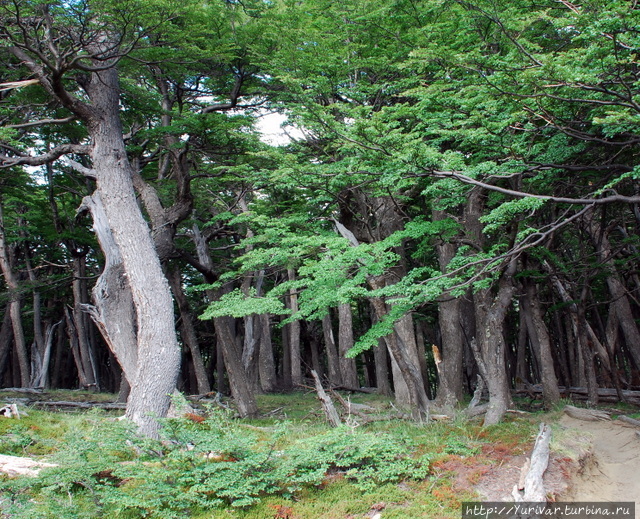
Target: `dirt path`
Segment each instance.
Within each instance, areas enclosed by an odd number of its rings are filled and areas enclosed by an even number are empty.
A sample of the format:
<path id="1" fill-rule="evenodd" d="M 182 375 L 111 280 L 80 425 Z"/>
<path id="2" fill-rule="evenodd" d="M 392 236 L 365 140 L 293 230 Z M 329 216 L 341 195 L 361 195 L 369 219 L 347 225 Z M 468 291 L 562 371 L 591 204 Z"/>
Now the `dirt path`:
<path id="1" fill-rule="evenodd" d="M 562 496 L 561 501 L 606 502 L 613 501 L 636 502 L 636 510 L 640 510 L 640 438 L 636 433 L 637 428 L 625 426 L 619 421 L 603 422 L 587 422 L 574 419 L 565 415 L 560 422 L 561 426 L 576 430 L 581 435 L 591 436 L 593 456 L 586 459 L 583 466 L 573 481 L 567 494 Z"/>

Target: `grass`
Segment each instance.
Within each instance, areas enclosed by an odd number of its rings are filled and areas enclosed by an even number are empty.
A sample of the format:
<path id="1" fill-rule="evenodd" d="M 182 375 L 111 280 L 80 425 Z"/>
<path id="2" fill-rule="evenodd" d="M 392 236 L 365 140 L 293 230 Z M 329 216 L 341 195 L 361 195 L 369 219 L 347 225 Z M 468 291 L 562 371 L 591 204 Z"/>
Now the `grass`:
<path id="1" fill-rule="evenodd" d="M 470 485 L 461 488 L 450 466 L 469 465 L 474 484 L 483 472 L 472 468 L 500 463 L 504 456 L 522 453 L 529 449 L 536 433 L 540 415 L 529 415 L 525 417 L 509 417 L 501 424 L 483 429 L 479 421 L 456 420 L 450 423 L 440 422 L 420 424 L 400 420 L 378 421 L 362 426 L 353 421 L 343 434 L 365 433 L 364 439 L 389 438 L 399 446 L 399 452 L 414 459 L 425 455 L 432 467 L 425 477 L 392 480 L 363 487 L 350 477 L 350 471 L 329 468 L 321 481 L 301 485 L 293 492 L 264 492 L 256 504 L 244 507 L 223 506 L 217 509 L 202 510 L 195 506 L 171 516 L 149 507 L 145 510 L 122 509 L 116 517 L 183 517 L 232 519 L 351 519 L 369 517 L 380 510 L 384 518 L 459 518 L 461 501 L 477 498 Z M 59 476 L 47 476 L 47 470 L 42 473 L 43 484 L 25 482 L 22 486 L 17 482 L 5 483 L 17 497 L 31 503 L 42 503 L 38 513 L 29 517 L 64 519 L 68 518 L 110 517 L 106 515 L 92 515 L 104 499 L 119 500 L 119 492 L 131 491 L 130 497 L 135 504 L 136 475 L 129 477 L 114 475 L 107 471 L 123 464 L 135 464 L 145 473 L 161 477 L 183 462 L 186 475 L 196 458 L 175 445 L 134 445 L 120 433 L 109 436 L 109 430 L 117 425 L 114 413 L 97 410 L 59 413 L 34 408 L 21 420 L 0 420 L 0 454 L 50 458 L 62 464 L 86 464 L 81 467 L 62 467 Z M 229 440 L 237 451 L 256 449 L 275 454 L 306 447 L 329 432 L 315 395 L 309 391 L 287 394 L 260 395 L 257 401 L 263 417 L 253 420 L 235 420 L 225 417 L 216 422 L 216 427 L 232 429 Z M 391 409 L 388 399 L 377 395 L 357 394 L 350 397 L 353 402 L 371 405 L 381 414 Z M 95 393 L 55 392 L 54 400 L 81 398 L 97 401 Z M 175 436 L 178 440 L 191 431 L 200 439 L 204 433 L 197 430 L 198 424 L 181 423 Z M 158 493 L 178 492 L 179 483 L 164 482 Z M 73 499 L 75 504 L 61 512 L 54 506 L 58 499 L 62 510 L 64 501 Z M 363 457 L 352 470 L 366 470 L 367 457 Z M 0 496 L 0 518 L 4 505 Z M 95 436 L 104 435 L 104 442 Z M 103 474 L 99 483 L 96 474 Z"/>

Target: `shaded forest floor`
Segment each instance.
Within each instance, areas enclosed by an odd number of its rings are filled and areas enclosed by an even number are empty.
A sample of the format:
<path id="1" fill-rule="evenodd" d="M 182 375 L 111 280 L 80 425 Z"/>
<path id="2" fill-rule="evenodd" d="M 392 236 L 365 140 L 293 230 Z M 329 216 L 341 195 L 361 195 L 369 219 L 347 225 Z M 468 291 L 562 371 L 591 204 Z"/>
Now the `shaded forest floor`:
<path id="1" fill-rule="evenodd" d="M 550 465 L 545 477 L 545 487 L 550 499 L 568 501 L 603 501 L 639 499 L 640 483 L 633 475 L 640 473 L 640 439 L 633 429 L 616 422 L 579 422 L 564 415 L 559 405 L 554 412 L 534 410 L 521 414 L 510 414 L 502 424 L 483 429 L 480 419 L 443 421 L 422 425 L 396 419 L 363 423 L 362 417 L 345 415 L 344 435 L 366 433 L 362 438 L 385 437 L 411 448 L 411 458 L 423 456 L 429 464 L 427 477 L 405 478 L 373 484 L 364 489 L 356 483 L 351 473 L 362 466 L 341 470 L 335 467 L 326 471 L 320 482 L 300 486 L 295 492 L 264 493 L 257 502 L 249 506 L 224 506 L 211 510 L 189 510 L 183 517 L 257 519 L 359 519 L 450 518 L 459 517 L 462 501 L 487 501 L 508 499 L 532 446 L 540 422 L 552 423 L 553 431 Z M 48 460 L 71 459 L 60 454 L 68 447 L 69 437 L 78 437 L 114 423 L 122 410 L 78 409 L 64 403 L 96 403 L 100 405 L 114 401 L 114 395 L 72 391 L 57 391 L 48 393 L 0 393 L 0 404 L 16 401 L 29 414 L 19 420 L 0 419 L 0 455 L 22 456 Z M 245 435 L 258 443 L 271 442 L 283 451 L 291 446 L 313 442 L 330 431 L 314 392 L 259 396 L 261 417 L 253 420 L 231 420 L 235 435 Z M 83 499 L 99 501 L 94 490 L 82 497 L 89 484 L 73 482 L 66 490 L 77 493 L 77 506 L 61 515 L 42 498 L 41 517 L 105 517 L 109 515 L 93 515 Z M 380 416 L 397 412 L 387 398 L 365 394 L 342 395 L 351 402 L 368 406 L 370 413 Z M 179 511 L 156 513 L 149 507 L 129 510 L 121 517 L 182 517 Z M 45 484 L 39 496 L 12 482 L 14 497 L 26 492 L 36 501 L 52 490 Z M 0 498 L 0 517 L 21 517 L 10 513 L 8 498 Z M 129 480 L 113 476 L 113 492 L 126 487 Z M 106 471 L 103 465 L 86 468 L 91 477 Z M 624 412 L 633 416 L 637 409 L 625 408 Z M 41 405 L 41 402 L 59 402 L 59 406 Z"/>

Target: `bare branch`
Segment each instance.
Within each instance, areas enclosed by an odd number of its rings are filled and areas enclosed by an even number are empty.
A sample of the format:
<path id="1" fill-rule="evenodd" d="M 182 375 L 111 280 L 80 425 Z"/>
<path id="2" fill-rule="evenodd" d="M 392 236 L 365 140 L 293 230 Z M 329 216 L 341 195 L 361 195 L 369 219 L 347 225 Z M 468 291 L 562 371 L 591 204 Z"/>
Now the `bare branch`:
<path id="1" fill-rule="evenodd" d="M 600 198 L 575 198 L 540 195 L 505 188 L 484 182 L 470 177 L 460 172 L 452 171 L 435 171 L 434 176 L 442 178 L 453 178 L 467 184 L 477 186 L 485 189 L 520 198 L 532 198 L 549 201 L 557 203 L 564 203 L 578 205 L 602 205 L 617 202 L 633 204 L 640 204 L 640 195 L 630 196 L 615 194 Z"/>
<path id="2" fill-rule="evenodd" d="M 23 155 L 12 157 L 0 154 L 0 168 L 6 168 L 19 165 L 40 166 L 54 161 L 67 154 L 88 154 L 90 151 L 90 146 L 82 145 L 67 144 L 58 146 L 44 154 L 35 156 Z"/>
<path id="3" fill-rule="evenodd" d="M 74 116 L 68 116 L 70 117 L 59 119 L 45 119 L 27 122 L 25 123 L 4 126 L 7 128 L 20 129 L 25 128 L 36 127 L 51 124 L 65 124 L 73 121 L 77 118 Z"/>
<path id="4" fill-rule="evenodd" d="M 230 102 L 211 105 L 205 108 L 202 112 L 206 114 L 215 111 L 219 111 L 232 109 L 237 107 L 238 100 L 240 96 L 241 89 L 244 81 L 244 75 L 241 71 L 237 76 L 232 90 L 230 94 Z"/>
<path id="5" fill-rule="evenodd" d="M 63 104 L 67 108 L 79 116 L 85 119 L 90 117 L 92 111 L 90 107 L 67 91 L 62 84 L 62 78 L 61 71 L 53 70 L 49 75 L 44 69 L 42 65 L 36 63 L 22 47 L 15 46 L 9 47 L 10 52 L 24 64 L 36 77 L 45 90 L 52 96 Z"/>
<path id="6" fill-rule="evenodd" d="M 95 179 L 95 175 L 94 171 L 90 168 L 88 168 L 76 161 L 66 156 L 63 157 L 64 162 L 65 162 L 75 170 L 81 174 L 89 178 Z"/>

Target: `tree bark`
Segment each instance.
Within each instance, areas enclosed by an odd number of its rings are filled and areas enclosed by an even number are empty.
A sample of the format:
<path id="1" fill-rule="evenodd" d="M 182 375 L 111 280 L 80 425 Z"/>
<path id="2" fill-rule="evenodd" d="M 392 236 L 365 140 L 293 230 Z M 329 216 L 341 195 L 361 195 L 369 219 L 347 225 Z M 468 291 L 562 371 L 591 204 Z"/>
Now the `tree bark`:
<path id="1" fill-rule="evenodd" d="M 404 226 L 403 214 L 396 200 L 392 196 L 370 197 L 360 189 L 353 189 L 341 199 L 341 222 L 334 220 L 337 231 L 350 242 L 352 246 L 357 246 L 360 241 L 381 241 Z M 394 389 L 398 403 L 410 407 L 415 419 L 429 414 L 430 401 L 427 396 L 420 368 L 413 324 L 411 315 L 407 315 L 394 324 L 394 333 L 384 339 L 391 355 L 394 378 Z M 403 247 L 396 247 L 395 250 L 401 259 L 400 264 L 385 275 L 376 277 L 370 276 L 367 280 L 370 287 L 375 290 L 394 283 L 406 273 Z M 388 312 L 386 302 L 379 298 L 372 298 L 371 302 L 376 314 L 376 319 L 382 319 Z"/>
<path id="2" fill-rule="evenodd" d="M 548 425 L 541 423 L 535 443 L 528 465 L 529 469 L 525 475 L 522 487 L 523 493 L 520 493 L 518 487 L 514 488 L 512 495 L 517 502 L 536 503 L 547 503 L 547 496 L 544 488 L 543 475 L 548 466 L 550 451 L 551 429 Z"/>
<path id="3" fill-rule="evenodd" d="M 339 325 L 338 342 L 340 370 L 344 386 L 355 388 L 359 386 L 356 362 L 354 358 L 349 358 L 345 355 L 354 345 L 352 312 L 351 305 L 343 302 L 338 308 Z"/>
<path id="4" fill-rule="evenodd" d="M 216 317 L 214 321 L 218 349 L 222 355 L 229 378 L 229 386 L 241 416 L 246 417 L 255 416 L 258 411 L 255 396 L 248 382 L 242 359 L 239 343 L 237 345 L 233 317 Z M 197 225 L 193 224 L 191 237 L 195 245 L 199 263 L 205 277 L 205 282 L 210 283 L 215 282 L 216 276 L 213 262 L 209 253 L 206 242 Z M 212 290 L 207 290 L 206 293 L 210 300 L 216 300 L 220 294 Z M 218 380 L 218 389 L 220 389 L 222 381 L 219 375 Z M 230 285 L 224 288 L 229 289 Z"/>
<path id="5" fill-rule="evenodd" d="M 551 341 L 547 327 L 544 321 L 536 287 L 533 283 L 527 283 L 525 295 L 522 299 L 522 312 L 524 312 L 530 339 L 535 353 L 538 358 L 541 380 L 543 388 L 543 396 L 546 407 L 549 408 L 560 399 L 560 393 L 554 367 L 554 361 L 551 349 Z"/>
<path id="6" fill-rule="evenodd" d="M 402 386 L 393 388 L 399 404 L 409 406 L 415 418 L 419 419 L 424 415 L 429 414 L 430 403 L 427 397 L 419 367 L 419 363 L 415 362 L 409 350 L 409 346 L 395 330 L 393 333 L 383 338 L 389 350 L 392 361 L 396 363 L 397 368 L 399 375 L 394 378 L 394 384 L 401 379 L 405 383 L 406 393 L 406 400 L 404 400 L 402 394 L 398 400 L 398 392 L 402 390 Z M 386 315 L 387 309 L 384 301 L 378 298 L 372 298 L 371 301 L 376 314 L 376 319 L 382 319 Z M 370 280 L 373 289 L 380 288 L 374 280 Z"/>
<path id="7" fill-rule="evenodd" d="M 79 387 L 86 390 L 89 387 L 87 374 L 84 367 L 80 350 L 77 327 L 71 312 L 68 308 L 65 308 L 66 329 L 72 354 L 78 376 Z"/>
<path id="8" fill-rule="evenodd" d="M 640 332 L 631 308 L 627 292 L 622 282 L 614 261 L 611 245 L 606 232 L 601 229 L 601 225 L 593 217 L 589 220 L 585 219 L 586 225 L 592 240 L 595 245 L 597 254 L 601 264 L 605 267 L 608 273 L 606 281 L 616 313 L 617 318 L 624 337 L 627 348 L 630 353 L 637 368 L 640 369 Z"/>
<path id="9" fill-rule="evenodd" d="M 589 399 L 591 403 L 595 405 L 598 399 L 597 388 L 597 383 L 595 375 L 594 360 L 594 354 L 589 345 L 589 337 L 595 338 L 595 334 L 586 320 L 584 314 L 583 304 L 579 305 L 575 303 L 575 298 L 571 297 L 567 289 L 558 276 L 553 273 L 549 264 L 544 261 L 543 266 L 550 273 L 550 277 L 554 287 L 563 302 L 567 303 L 570 319 L 570 326 L 567 322 L 567 335 L 571 334 L 574 341 L 574 362 L 572 363 L 574 367 L 573 379 L 577 381 L 579 385 L 586 385 L 589 390 Z"/>
<path id="10" fill-rule="evenodd" d="M 438 369 L 438 386 L 436 395 L 435 406 L 446 409 L 452 409 L 456 407 L 463 397 L 462 371 L 463 365 L 464 337 L 462 329 L 461 303 L 460 298 L 452 298 L 438 303 L 438 321 L 442 343 L 440 348 L 441 360 Z M 441 271 L 445 272 L 449 263 L 456 253 L 456 245 L 449 243 L 441 243 L 436 246 L 436 250 Z M 434 210 L 434 219 L 441 220 L 445 216 L 440 212 Z"/>
<path id="11" fill-rule="evenodd" d="M 267 392 L 271 392 L 275 390 L 277 385 L 273 347 L 271 337 L 271 333 L 270 318 L 268 314 L 261 314 L 258 323 L 261 328 L 260 339 L 260 346 L 258 367 L 262 391 Z"/>
<path id="12" fill-rule="evenodd" d="M 21 315 L 21 298 L 19 292 L 19 282 L 13 270 L 9 245 L 7 245 L 4 218 L 2 208 L 2 201 L 0 198 L 0 269 L 4 277 L 10 298 L 9 306 L 8 310 L 11 317 L 15 351 L 19 366 L 20 373 L 21 387 L 29 387 L 30 381 L 29 361 Z"/>
<path id="13" fill-rule="evenodd" d="M 512 403 L 506 365 L 506 345 L 503 334 L 503 323 L 513 295 L 515 288 L 511 278 L 516 265 L 512 265 L 500 280 L 496 296 L 491 296 L 489 289 L 485 289 L 473 295 L 476 309 L 477 346 L 474 353 L 489 392 L 489 402 L 484 421 L 485 426 L 499 423 Z"/>
<path id="14" fill-rule="evenodd" d="M 7 360 L 8 358 L 13 336 L 11 316 L 9 310 L 9 305 L 6 305 L 0 330 L 0 384 L 8 385 L 4 383 L 5 379 L 5 372 L 7 365 Z"/>
<path id="15" fill-rule="evenodd" d="M 322 319 L 322 327 L 327 358 L 329 377 L 329 382 L 332 387 L 342 386 L 343 384 L 342 378 L 340 373 L 338 357 L 331 319 L 331 315 L 329 311 Z"/>
<path id="16" fill-rule="evenodd" d="M 302 359 L 300 337 L 300 320 L 294 320 L 289 325 L 289 344 L 291 375 L 291 382 L 294 387 L 302 386 L 303 381 L 302 376 Z M 289 305 L 292 315 L 299 311 L 298 305 L 297 292 L 294 288 L 289 291 Z M 295 270 L 290 267 L 287 271 L 288 281 L 295 281 Z"/>
<path id="17" fill-rule="evenodd" d="M 92 115 L 87 122 L 90 135 L 93 141 L 91 156 L 97 187 L 114 243 L 120 252 L 124 269 L 136 311 L 137 362 L 133 379 L 128 377 L 131 387 L 127 408 L 126 416 L 138 425 L 140 432 L 146 436 L 157 437 L 160 428 L 156 418 L 166 416 L 178 376 L 181 357 L 174 326 L 173 304 L 168 284 L 162 270 L 155 246 L 136 200 L 132 181 L 133 171 L 127 159 L 120 120 L 118 76 L 114 67 L 94 73 L 85 89 L 92 103 Z"/>
<path id="18" fill-rule="evenodd" d="M 103 270 L 92 290 L 93 305 L 86 305 L 82 308 L 88 312 L 123 370 L 123 375 L 130 383 L 135 379 L 138 360 L 138 347 L 136 335 L 136 311 L 120 251 L 114 240 L 99 193 L 95 193 L 91 196 L 85 197 L 79 210 L 90 212 L 93 220 L 93 228 L 105 258 Z"/>
<path id="19" fill-rule="evenodd" d="M 392 396 L 392 391 L 389 379 L 388 354 L 387 351 L 386 343 L 383 338 L 378 340 L 378 345 L 373 348 L 375 367 L 376 386 L 378 394 L 388 396 Z"/>
<path id="20" fill-rule="evenodd" d="M 72 315 L 78 343 L 79 358 L 84 376 L 84 382 L 83 384 L 86 389 L 99 390 L 97 370 L 95 364 L 95 357 L 92 346 L 89 340 L 88 325 L 86 313 L 82 309 L 88 302 L 86 295 L 86 282 L 85 255 L 81 254 L 74 254 L 72 261 L 74 278 L 72 284 L 74 298 L 74 302 Z"/>
<path id="21" fill-rule="evenodd" d="M 168 273 L 167 277 L 179 311 L 181 323 L 180 325 L 182 340 L 189 350 L 193 364 L 198 394 L 204 394 L 210 393 L 211 389 L 196 333 L 193 317 L 187 298 L 182 287 L 181 274 L 178 268 L 174 268 Z"/>
<path id="22" fill-rule="evenodd" d="M 214 322 L 218 346 L 222 350 L 225 364 L 229 378 L 229 383 L 231 392 L 241 417 L 254 417 L 258 414 L 258 410 L 254 395 L 248 382 L 242 361 L 235 335 L 232 329 L 233 322 L 233 318 L 229 317 L 215 317 Z"/>
<path id="23" fill-rule="evenodd" d="M 506 364 L 506 345 L 503 333 L 504 323 L 515 289 L 512 278 L 516 270 L 517 258 L 513 257 L 502 274 L 495 296 L 490 288 L 482 289 L 473 294 L 476 328 L 475 341 L 472 341 L 474 356 L 489 392 L 489 402 L 484 421 L 485 426 L 495 424 L 501 421 L 512 402 Z M 483 193 L 477 188 L 473 188 L 469 196 L 464 214 L 467 236 L 480 248 L 484 241 L 480 219 L 484 205 Z"/>
<path id="24" fill-rule="evenodd" d="M 332 400 L 326 393 L 323 388 L 319 376 L 313 369 L 311 373 L 315 383 L 315 387 L 318 398 L 320 400 L 323 410 L 328 421 L 333 427 L 337 427 L 341 425 L 341 420 Z"/>

